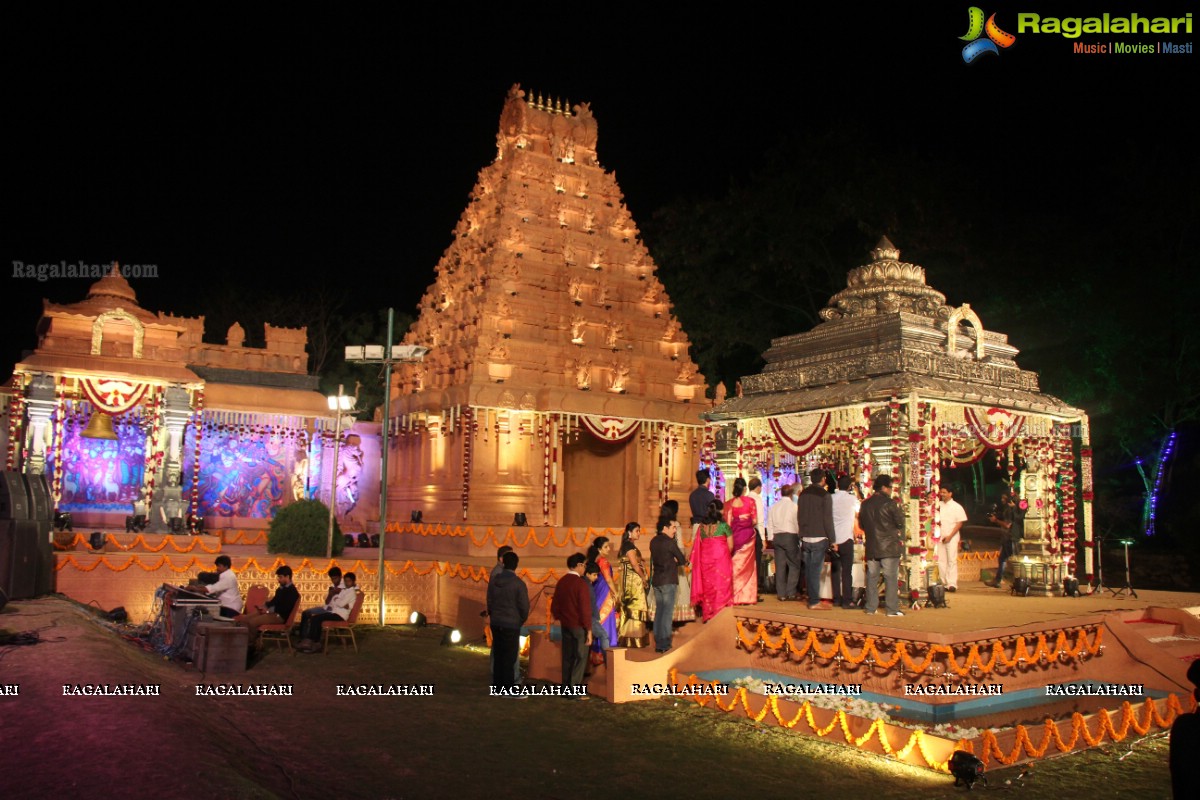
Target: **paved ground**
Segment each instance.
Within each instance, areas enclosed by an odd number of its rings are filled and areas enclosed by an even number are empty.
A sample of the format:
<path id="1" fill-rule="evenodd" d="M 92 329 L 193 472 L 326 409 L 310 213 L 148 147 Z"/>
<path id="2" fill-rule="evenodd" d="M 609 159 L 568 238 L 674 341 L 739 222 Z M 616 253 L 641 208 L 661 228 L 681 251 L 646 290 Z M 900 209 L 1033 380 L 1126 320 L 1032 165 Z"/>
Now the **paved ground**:
<path id="1" fill-rule="evenodd" d="M 623 705 L 538 698 L 522 701 L 487 697 L 487 657 L 478 650 L 439 647 L 440 629 L 376 629 L 364 631 L 361 652 L 316 656 L 268 655 L 246 674 L 207 677 L 208 682 L 292 685 L 292 697 L 196 697 L 198 674 L 122 640 L 78 605 L 57 597 L 9 604 L 0 614 L 0 635 L 36 630 L 43 643 L 29 647 L 0 646 L 0 683 L 19 686 L 19 696 L 0 696 L 0 798 L 329 798 L 614 798 L 834 797 L 869 787 L 871 798 L 958 797 L 949 778 L 671 700 Z M 1021 778 L 1017 770 L 991 772 L 993 786 L 1006 786 L 1032 797 L 1169 797 L 1165 742 L 1160 738 L 1125 744 L 1040 764 Z M 134 684 L 159 684 L 158 697 L 63 697 L 63 684 Z M 338 697 L 338 684 L 434 684 L 433 697 Z"/>

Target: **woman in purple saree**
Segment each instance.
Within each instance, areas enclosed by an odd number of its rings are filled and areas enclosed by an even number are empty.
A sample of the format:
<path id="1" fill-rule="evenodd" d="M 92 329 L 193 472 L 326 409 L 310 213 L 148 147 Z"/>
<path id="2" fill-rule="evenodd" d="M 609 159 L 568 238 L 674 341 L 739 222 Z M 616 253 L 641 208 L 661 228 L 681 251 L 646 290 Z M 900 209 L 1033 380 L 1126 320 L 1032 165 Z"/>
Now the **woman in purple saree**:
<path id="1" fill-rule="evenodd" d="M 717 499 L 710 503 L 705 521 L 698 527 L 690 559 L 692 567 L 691 604 L 701 606 L 702 617 L 705 623 L 723 609 L 733 604 L 731 555 L 733 547 L 732 532 L 722 519 L 723 504 Z"/>
<path id="2" fill-rule="evenodd" d="M 613 571 L 608 558 L 611 553 L 612 546 L 606 537 L 596 537 L 587 554 L 588 561 L 598 564 L 600 579 L 593 584 L 594 608 L 598 615 L 600 624 L 607 635 L 607 642 L 603 642 L 598 638 L 594 637 L 591 649 L 591 664 L 598 665 L 605 662 L 604 651 L 616 645 L 618 641 L 618 595 Z"/>

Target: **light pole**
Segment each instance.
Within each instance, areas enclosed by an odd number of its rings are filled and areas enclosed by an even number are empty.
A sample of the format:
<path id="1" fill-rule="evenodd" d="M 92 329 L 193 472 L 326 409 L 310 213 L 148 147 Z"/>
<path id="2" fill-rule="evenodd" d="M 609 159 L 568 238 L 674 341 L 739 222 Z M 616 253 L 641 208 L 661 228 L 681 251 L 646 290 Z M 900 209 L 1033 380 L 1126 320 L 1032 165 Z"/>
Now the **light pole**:
<path id="1" fill-rule="evenodd" d="M 382 364 L 384 368 L 384 399 L 381 438 L 380 505 L 379 536 L 379 551 L 377 568 L 379 608 L 379 625 L 385 625 L 385 563 L 386 528 L 387 520 L 387 494 L 391 381 L 392 365 L 398 363 L 413 363 L 422 362 L 429 348 L 421 346 L 393 346 L 394 334 L 394 309 L 388 308 L 387 345 L 346 346 L 345 361 L 349 363 L 366 364 Z"/>
<path id="2" fill-rule="evenodd" d="M 336 418 L 335 429 L 335 443 L 330 480 L 331 488 L 330 496 L 326 558 L 331 559 L 336 504 L 337 478 L 343 413 L 353 408 L 356 399 L 343 394 L 344 387 L 339 383 L 337 396 L 327 396 L 329 410 L 334 412 Z"/>

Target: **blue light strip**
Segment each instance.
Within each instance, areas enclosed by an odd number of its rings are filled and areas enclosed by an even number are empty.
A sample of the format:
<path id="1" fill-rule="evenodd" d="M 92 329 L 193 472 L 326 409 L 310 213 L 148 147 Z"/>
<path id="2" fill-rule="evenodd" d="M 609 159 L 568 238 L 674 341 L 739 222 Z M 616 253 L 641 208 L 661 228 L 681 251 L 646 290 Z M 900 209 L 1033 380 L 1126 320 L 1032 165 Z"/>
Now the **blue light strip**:
<path id="1" fill-rule="evenodd" d="M 1157 464 L 1154 485 L 1149 500 L 1149 510 L 1146 531 L 1146 535 L 1150 536 L 1154 535 L 1157 506 L 1165 468 L 1172 453 L 1176 437 L 1176 432 L 1172 431 L 1168 437 Z"/>

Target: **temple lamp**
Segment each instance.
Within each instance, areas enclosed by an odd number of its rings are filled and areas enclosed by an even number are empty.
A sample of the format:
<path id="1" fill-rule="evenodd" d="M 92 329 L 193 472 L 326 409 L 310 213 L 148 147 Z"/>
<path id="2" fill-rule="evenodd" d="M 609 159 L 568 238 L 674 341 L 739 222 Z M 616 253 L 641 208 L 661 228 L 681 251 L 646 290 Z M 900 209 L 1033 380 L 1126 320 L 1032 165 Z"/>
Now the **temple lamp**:
<path id="1" fill-rule="evenodd" d="M 391 378 L 393 365 L 401 363 L 420 363 L 429 351 L 428 347 L 416 345 L 394 345 L 394 308 L 388 308 L 388 316 L 386 345 L 372 345 L 346 346 L 344 359 L 347 363 L 362 364 L 375 364 L 384 366 L 383 379 L 383 415 L 380 475 L 381 488 L 379 500 L 380 506 L 379 524 L 380 544 L 378 556 L 378 574 L 379 625 L 386 625 L 385 590 L 384 582 L 387 572 L 384 567 L 386 547 L 388 462 L 391 409 Z"/>
<path id="2" fill-rule="evenodd" d="M 326 559 L 332 558 L 332 547 L 336 501 L 336 485 L 342 428 L 343 412 L 353 409 L 356 398 L 344 394 L 344 386 L 339 383 L 337 395 L 327 396 L 329 410 L 334 412 L 336 418 L 333 461 L 330 477 L 331 490 L 330 495 Z"/>
<path id="3" fill-rule="evenodd" d="M 463 643 L 463 637 L 461 631 L 455 628 L 456 629 L 448 629 L 443 636 L 441 643 L 442 646 L 457 646 Z"/>

